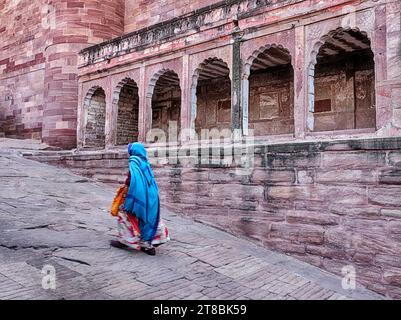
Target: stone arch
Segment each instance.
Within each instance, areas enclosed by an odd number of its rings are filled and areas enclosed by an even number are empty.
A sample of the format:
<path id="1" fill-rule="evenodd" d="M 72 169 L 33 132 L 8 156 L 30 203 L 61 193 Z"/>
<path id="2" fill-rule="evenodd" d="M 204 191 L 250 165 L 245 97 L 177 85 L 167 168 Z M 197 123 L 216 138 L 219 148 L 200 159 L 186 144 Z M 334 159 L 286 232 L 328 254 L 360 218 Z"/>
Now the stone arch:
<path id="1" fill-rule="evenodd" d="M 231 75 L 228 63 L 217 57 L 210 57 L 201 62 L 194 72 L 192 77 L 191 88 L 191 128 L 193 132 L 201 129 L 214 128 L 222 129 L 226 128 L 230 128 L 231 116 Z M 206 116 L 207 112 L 205 108 L 204 112 L 198 113 L 199 108 L 198 103 L 200 97 L 206 105 L 209 101 L 210 113 L 207 115 L 212 115 L 212 120 L 215 119 L 215 121 L 209 121 L 209 123 L 198 116 Z M 204 87 L 209 80 L 209 82 L 211 87 L 209 93 L 210 99 L 207 99 L 202 92 L 202 87 Z M 219 124 L 219 110 L 225 110 L 221 112 L 224 113 Z M 222 100 L 216 100 L 218 94 L 219 94 L 218 90 L 220 90 Z M 212 85 L 219 81 L 221 81 L 218 86 Z M 228 114 L 230 118 L 226 119 Z M 204 106 L 203 107 L 208 108 L 208 106 Z"/>
<path id="2" fill-rule="evenodd" d="M 307 84 L 308 92 L 307 127 L 309 131 L 329 131 L 371 128 L 376 128 L 375 63 L 375 58 L 371 40 L 367 32 L 362 31 L 358 28 L 346 28 L 340 27 L 332 30 L 315 42 L 311 51 L 307 74 L 308 78 Z M 340 67 L 340 61 L 344 66 L 342 70 L 338 69 L 339 75 L 335 87 L 344 86 L 341 90 L 347 93 L 340 95 L 333 89 L 330 93 L 318 79 L 323 78 L 322 73 L 323 65 L 329 65 L 330 60 L 338 60 L 333 65 L 333 70 Z M 341 100 L 346 101 L 344 106 L 339 106 Z M 342 108 L 344 112 L 338 111 Z M 337 111 L 337 116 L 333 115 Z M 366 62 L 364 66 L 362 61 Z"/>
<path id="3" fill-rule="evenodd" d="M 100 85 L 95 85 L 89 89 L 84 99 L 84 139 L 83 146 L 88 147 L 105 148 L 105 133 L 106 111 L 106 94 L 104 89 Z"/>
<path id="4" fill-rule="evenodd" d="M 368 32 L 362 30 L 356 27 L 349 27 L 345 28 L 343 27 L 339 27 L 337 28 L 332 30 L 318 39 L 313 45 L 313 47 L 311 51 L 310 58 L 309 66 L 315 66 L 317 62 L 317 57 L 320 49 L 326 42 L 329 39 L 339 32 L 347 32 L 351 31 L 359 33 L 365 37 L 369 40 L 370 44 L 372 44 L 371 40 L 369 36 Z"/>
<path id="5" fill-rule="evenodd" d="M 115 134 L 115 144 L 120 145 L 129 144 L 127 143 L 138 141 L 139 130 L 138 126 L 139 118 L 139 92 L 137 84 L 134 80 L 129 77 L 126 77 L 118 83 L 113 92 L 112 102 L 114 107 L 113 108 L 117 113 L 113 118 L 115 122 L 116 133 Z"/>
<path id="6" fill-rule="evenodd" d="M 258 56 L 262 54 L 271 48 L 276 48 L 282 50 L 282 51 L 287 53 L 291 60 L 291 55 L 289 50 L 282 45 L 273 43 L 274 44 L 269 44 L 261 47 L 253 52 L 251 56 L 245 61 L 244 66 L 243 75 L 243 79 L 247 79 L 249 76 L 251 72 L 251 68 L 254 62 L 258 57 Z M 292 64 L 292 59 L 291 62 Z"/>
<path id="7" fill-rule="evenodd" d="M 173 69 L 165 68 L 156 72 L 149 81 L 146 97 L 146 101 L 148 113 L 147 133 L 146 133 L 148 142 L 168 142 L 162 140 L 167 138 L 170 143 L 175 143 L 179 140 L 179 136 L 181 125 L 181 94 L 180 79 L 177 73 Z"/>
<path id="8" fill-rule="evenodd" d="M 294 134 L 294 73 L 290 51 L 281 45 L 273 44 L 268 44 L 254 51 L 249 58 L 245 61 L 242 76 L 242 101 L 243 131 L 246 136 L 248 133 L 248 128 L 251 128 L 255 136 L 290 134 Z"/>

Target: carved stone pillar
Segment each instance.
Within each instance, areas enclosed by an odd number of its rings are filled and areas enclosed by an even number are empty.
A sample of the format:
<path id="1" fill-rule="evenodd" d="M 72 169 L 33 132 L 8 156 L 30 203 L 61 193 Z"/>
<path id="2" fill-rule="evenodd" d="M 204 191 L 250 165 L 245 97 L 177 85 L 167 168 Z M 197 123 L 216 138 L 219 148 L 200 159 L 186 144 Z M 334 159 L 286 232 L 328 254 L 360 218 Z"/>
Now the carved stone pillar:
<path id="1" fill-rule="evenodd" d="M 232 69 L 231 98 L 232 96 L 231 105 L 231 127 L 234 133 L 239 133 L 241 129 L 242 125 L 241 99 L 241 73 L 242 69 L 241 52 L 241 41 L 243 34 L 238 26 L 234 30 L 233 34 L 232 55 L 233 53 L 232 60 L 233 60 Z M 239 137 L 234 136 L 235 139 Z"/>
<path id="2" fill-rule="evenodd" d="M 242 113 L 242 134 L 246 137 L 249 133 L 249 77 L 247 76 L 242 79 L 242 91 L 241 89 L 242 99 L 241 105 Z"/>
<path id="3" fill-rule="evenodd" d="M 189 71 L 189 55 L 184 55 L 182 59 L 182 63 L 183 65 L 182 69 L 181 82 L 181 132 L 179 138 L 181 142 L 189 141 L 190 137 L 190 133 L 192 117 L 191 108 L 191 87 Z"/>
<path id="4" fill-rule="evenodd" d="M 138 94 L 139 96 L 139 109 L 138 130 L 138 141 L 141 142 L 145 142 L 146 140 L 146 135 L 147 131 L 146 120 L 147 119 L 146 114 L 147 97 L 146 95 L 147 93 L 145 81 L 145 68 L 143 65 L 140 69 L 140 77 L 138 86 L 139 88 Z"/>
<path id="5" fill-rule="evenodd" d="M 108 93 L 106 96 L 106 108 L 105 131 L 105 145 L 106 149 L 113 147 L 117 144 L 117 125 L 118 107 L 116 103 L 114 103 L 113 90 L 114 88 L 111 87 L 111 80 L 110 77 L 107 81 L 107 89 Z"/>
<path id="6" fill-rule="evenodd" d="M 307 109 L 308 90 L 305 89 L 308 87 L 308 79 L 312 80 L 309 84 L 309 90 L 313 90 L 313 74 L 308 78 L 308 67 L 305 61 L 305 35 L 304 26 L 297 26 L 295 30 L 295 56 L 293 57 L 294 77 L 294 116 L 295 138 L 304 138 L 305 134 L 307 118 L 307 114 L 311 116 L 313 122 L 313 115 Z M 313 101 L 310 102 L 312 105 Z"/>

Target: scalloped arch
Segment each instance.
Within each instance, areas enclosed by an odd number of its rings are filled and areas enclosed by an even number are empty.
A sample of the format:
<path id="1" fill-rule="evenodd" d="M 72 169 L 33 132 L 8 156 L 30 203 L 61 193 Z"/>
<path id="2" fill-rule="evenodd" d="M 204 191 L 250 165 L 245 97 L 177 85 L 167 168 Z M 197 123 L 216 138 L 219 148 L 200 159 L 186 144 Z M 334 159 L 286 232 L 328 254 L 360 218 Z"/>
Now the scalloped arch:
<path id="1" fill-rule="evenodd" d="M 84 99 L 84 107 L 86 108 L 90 102 L 94 94 L 100 89 L 101 89 L 106 97 L 107 97 L 106 92 L 101 85 L 97 84 L 95 85 L 93 85 L 87 92 Z"/>
<path id="2" fill-rule="evenodd" d="M 113 104 L 117 103 L 119 99 L 119 96 L 123 87 L 130 82 L 134 83 L 136 86 L 137 87 L 138 87 L 137 82 L 133 79 L 131 77 L 127 76 L 128 77 L 125 77 L 121 80 L 118 83 L 115 87 L 113 91 Z M 138 94 L 139 96 L 139 93 Z"/>
<path id="3" fill-rule="evenodd" d="M 168 68 L 163 68 L 155 73 L 150 80 L 148 86 L 147 94 L 147 98 L 152 98 L 155 86 L 160 77 L 168 72 L 171 72 L 175 74 L 178 78 L 181 84 L 181 80 L 176 71 L 172 69 Z"/>
<path id="4" fill-rule="evenodd" d="M 256 58 L 262 53 L 263 53 L 271 48 L 276 48 L 282 50 L 287 53 L 291 58 L 291 54 L 289 50 L 282 45 L 280 44 L 272 43 L 274 44 L 269 44 L 261 47 L 253 52 L 251 56 L 248 58 L 244 64 L 244 67 L 243 78 L 248 78 L 250 74 L 252 65 Z"/>
<path id="5" fill-rule="evenodd" d="M 349 27 L 345 28 L 343 27 L 339 27 L 333 30 L 332 30 L 324 35 L 318 40 L 314 43 L 313 48 L 310 55 L 310 61 L 309 66 L 312 67 L 316 65 L 317 61 L 317 56 L 321 47 L 323 46 L 326 41 L 334 35 L 340 32 L 348 31 L 352 30 L 353 31 L 358 32 L 365 36 L 369 41 L 371 47 L 371 41 L 369 37 L 367 32 L 359 29 L 358 27 L 353 28 Z M 372 52 L 373 52 L 372 48 L 371 48 Z"/>
<path id="6" fill-rule="evenodd" d="M 201 70 L 202 72 L 203 67 L 207 65 L 207 64 L 216 60 L 224 63 L 229 71 L 229 73 L 228 75 L 231 82 L 231 76 L 229 67 L 227 62 L 226 62 L 222 59 L 216 56 L 212 57 L 210 57 L 202 61 L 195 70 L 193 75 L 192 76 L 192 83 L 191 88 L 193 89 L 197 87 L 198 80 Z"/>

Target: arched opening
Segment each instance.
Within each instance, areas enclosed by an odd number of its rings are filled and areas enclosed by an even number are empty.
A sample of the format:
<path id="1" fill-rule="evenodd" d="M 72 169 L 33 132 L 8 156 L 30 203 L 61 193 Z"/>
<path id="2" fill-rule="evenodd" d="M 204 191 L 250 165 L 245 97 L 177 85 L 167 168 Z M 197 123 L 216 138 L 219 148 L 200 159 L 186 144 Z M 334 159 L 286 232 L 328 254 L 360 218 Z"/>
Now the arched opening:
<path id="1" fill-rule="evenodd" d="M 85 110 L 84 143 L 84 147 L 98 147 L 105 148 L 105 129 L 106 107 L 106 98 L 105 91 L 100 87 L 95 87 L 88 91 L 85 101 Z"/>
<path id="2" fill-rule="evenodd" d="M 352 30 L 337 29 L 324 37 L 321 45 L 316 55 L 316 64 L 311 66 L 310 77 L 314 77 L 309 81 L 310 103 L 309 129 L 313 131 L 328 131 L 371 128 L 376 128 L 375 87 L 374 58 L 370 41 L 366 35 L 358 31 Z"/>
<path id="3" fill-rule="evenodd" d="M 126 78 L 117 87 L 115 94 L 115 100 L 117 104 L 117 145 L 124 145 L 129 143 L 138 141 L 138 134 L 139 104 L 138 87 L 136 83 L 131 79 Z"/>
<path id="4" fill-rule="evenodd" d="M 231 130 L 231 87 L 230 72 L 227 63 L 217 58 L 209 58 L 203 62 L 195 72 L 193 79 L 191 98 L 192 100 L 192 127 L 199 136 L 202 129 L 206 129 Z"/>
<path id="5" fill-rule="evenodd" d="M 181 125 L 181 94 L 180 81 L 178 76 L 173 70 L 164 70 L 159 74 L 154 86 L 152 97 L 152 117 L 151 121 L 152 125 L 151 127 L 153 132 L 157 133 L 153 135 L 153 142 L 160 142 L 160 135 L 158 132 L 163 132 L 165 139 L 170 142 L 178 142 Z"/>
<path id="6" fill-rule="evenodd" d="M 272 135 L 290 134 L 294 133 L 294 72 L 291 63 L 291 57 L 289 51 L 280 47 L 274 46 L 269 46 L 256 51 L 250 61 L 249 68 L 249 96 L 249 116 L 248 125 L 249 129 L 254 129 L 253 134 L 257 136 Z"/>

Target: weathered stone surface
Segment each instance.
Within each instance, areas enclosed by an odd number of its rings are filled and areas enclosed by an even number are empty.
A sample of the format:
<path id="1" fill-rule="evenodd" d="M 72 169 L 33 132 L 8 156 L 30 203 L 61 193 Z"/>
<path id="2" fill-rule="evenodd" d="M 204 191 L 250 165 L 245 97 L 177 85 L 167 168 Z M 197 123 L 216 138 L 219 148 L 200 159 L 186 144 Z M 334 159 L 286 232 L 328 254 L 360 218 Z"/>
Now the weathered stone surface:
<path id="1" fill-rule="evenodd" d="M 299 165 L 294 167 L 294 162 L 278 162 L 273 166 L 273 156 L 269 167 L 262 163 L 255 167 L 253 175 L 237 176 L 233 167 L 193 168 L 167 165 L 154 167 L 161 192 L 161 199 L 166 207 L 237 235 L 245 236 L 262 243 L 272 249 L 292 255 L 300 259 L 333 271 L 335 266 L 341 275 L 340 265 L 357 265 L 365 268 L 366 276 L 359 277 L 361 282 L 382 293 L 396 295 L 395 286 L 384 281 L 383 275 L 388 269 L 400 267 L 399 262 L 401 235 L 399 231 L 401 219 L 399 197 L 400 188 L 396 181 L 390 179 L 387 184 L 378 184 L 377 173 L 395 170 L 396 165 L 390 162 L 390 155 L 397 151 L 390 148 L 397 146 L 396 140 L 374 139 L 355 142 L 351 139 L 342 143 L 350 148 L 331 148 L 329 152 L 317 142 L 308 144 L 308 148 L 318 153 L 313 159 L 335 154 L 338 159 L 327 166 L 323 163 L 318 164 L 301 153 L 294 157 Z M 69 164 L 60 160 L 60 165 L 69 166 L 73 163 L 75 168 L 99 175 L 107 172 L 109 167 L 113 180 L 121 168 L 121 177 L 125 176 L 123 151 L 119 156 L 105 160 L 103 156 L 76 153 Z M 257 147 L 261 157 L 265 156 L 269 146 L 261 144 Z M 57 156 L 48 157 L 49 153 L 42 153 L 45 161 L 57 162 Z M 364 146 L 373 150 L 372 162 L 368 157 L 369 150 L 363 150 Z M 387 164 L 382 162 L 382 151 L 387 153 Z M 285 144 L 281 144 L 279 150 L 288 155 L 292 152 L 285 152 Z M 96 167 L 105 167 L 105 171 L 97 171 Z M 290 143 L 287 151 L 296 148 Z M 343 163 L 338 163 L 339 159 L 345 159 Z M 118 168 L 113 168 L 114 163 L 118 164 Z M 79 161 L 82 156 L 86 161 Z"/>
<path id="2" fill-rule="evenodd" d="M 356 252 L 352 257 L 352 261 L 353 261 L 359 264 L 370 266 L 374 264 L 375 255 L 371 254 L 362 253 Z"/>
<path id="3" fill-rule="evenodd" d="M 301 168 L 320 167 L 320 154 L 316 153 L 292 153 L 286 154 L 282 153 L 280 154 L 267 154 L 266 159 L 266 163 L 267 167 L 272 168 Z"/>
<path id="4" fill-rule="evenodd" d="M 273 250 L 277 250 L 283 252 L 285 252 L 291 254 L 298 254 L 300 255 L 305 254 L 305 246 L 304 244 L 300 244 L 294 243 L 291 241 L 284 241 L 280 239 L 272 239 L 274 238 L 263 241 L 264 245 Z"/>
<path id="5" fill-rule="evenodd" d="M 297 173 L 297 182 L 302 185 L 307 184 L 313 184 L 315 179 L 315 172 L 311 170 L 308 171 L 304 170 L 299 170 Z"/>
<path id="6" fill-rule="evenodd" d="M 315 185 L 310 187 L 306 186 L 291 186 L 287 187 L 283 186 L 272 186 L 267 187 L 267 199 L 281 199 L 308 200 L 331 201 L 335 203 L 352 204 L 357 205 L 367 203 L 366 190 L 364 187 L 340 187 L 320 185 Z"/>
<path id="7" fill-rule="evenodd" d="M 401 152 L 399 151 L 392 151 L 394 152 L 389 152 L 388 157 L 389 164 L 392 166 L 397 166 L 397 167 L 401 166 Z"/>
<path id="8" fill-rule="evenodd" d="M 326 258 L 335 259 L 346 259 L 347 255 L 345 250 L 341 248 L 337 248 L 333 247 L 333 248 L 325 246 L 307 245 L 306 248 L 306 252 L 312 255 Z"/>
<path id="9" fill-rule="evenodd" d="M 264 200 L 264 190 L 263 186 L 253 185 L 248 185 L 226 184 L 217 184 L 213 186 L 211 193 L 215 197 L 224 199 L 226 198 L 231 199 L 229 198 L 234 198 L 254 200 Z"/>
<path id="10" fill-rule="evenodd" d="M 328 214 L 323 214 L 318 212 L 308 211 L 296 210 L 294 211 L 287 211 L 286 215 L 286 219 L 287 223 L 313 224 L 320 225 L 338 225 L 340 221 L 340 217 Z"/>
<path id="11" fill-rule="evenodd" d="M 158 299 L 166 300 L 197 299 L 223 300 L 230 299 L 284 299 L 307 283 L 311 285 L 299 299 L 313 299 L 316 288 L 327 293 L 325 298 L 382 299 L 383 297 L 365 289 L 359 289 L 351 294 L 338 287 L 341 278 L 295 260 L 240 239 L 163 209 L 162 214 L 171 233 L 171 242 L 159 248 L 156 257 L 150 257 L 142 253 L 110 248 L 109 241 L 116 236 L 115 221 L 108 212 L 116 188 L 77 176 L 66 170 L 34 162 L 0 150 L 0 175 L 3 186 L 0 191 L 0 300 L 19 299 L 71 300 Z M 56 290 L 42 290 L 42 268 L 46 265 L 52 265 L 56 271 Z M 254 219 L 251 236 L 257 238 L 264 235 L 263 225 Z M 224 219 L 219 220 L 219 216 L 210 216 L 216 223 L 222 222 L 222 229 L 227 230 Z M 31 212 L 30 220 L 20 214 L 21 210 Z M 16 177 L 21 183 L 15 183 Z"/>
<path id="12" fill-rule="evenodd" d="M 362 216 L 366 218 L 367 219 L 377 219 L 380 214 L 380 207 L 378 207 L 366 204 L 367 205 L 348 205 L 340 204 L 332 203 L 334 204 L 330 204 L 328 209 L 331 213 L 342 216 L 350 216 L 348 215 L 357 216 Z"/>
<path id="13" fill-rule="evenodd" d="M 379 183 L 381 184 L 400 185 L 401 183 L 401 170 L 393 169 L 384 169 L 379 172 Z"/>
<path id="14" fill-rule="evenodd" d="M 386 154 L 383 152 L 368 151 L 370 152 L 360 152 L 338 153 L 330 152 L 324 153 L 322 160 L 324 167 L 337 168 L 345 168 L 350 169 L 367 167 L 368 168 L 374 168 L 385 165 Z"/>
<path id="15" fill-rule="evenodd" d="M 278 183 L 281 184 L 294 184 L 295 182 L 295 172 L 290 170 L 276 170 L 260 169 L 256 169 L 253 171 L 252 178 L 252 182 L 256 183 L 260 183 L 269 185 L 273 185 Z"/>
<path id="16" fill-rule="evenodd" d="M 374 170 L 353 170 L 342 169 L 329 171 L 325 170 L 316 172 L 316 177 L 315 179 L 317 183 L 324 183 L 345 184 L 353 183 L 360 184 L 375 184 L 377 180 L 376 175 Z"/>
<path id="17" fill-rule="evenodd" d="M 392 206 L 396 206 L 401 207 L 401 199 L 399 196 L 400 192 L 400 188 L 398 187 L 375 187 L 373 188 L 369 188 L 368 193 L 369 202 L 371 203 L 380 205 L 385 207 Z"/>
<path id="18" fill-rule="evenodd" d="M 384 217 L 388 217 L 397 218 L 401 219 L 401 209 L 384 209 L 384 208 L 380 210 L 380 214 L 384 216 Z"/>
<path id="19" fill-rule="evenodd" d="M 392 254 L 382 254 L 380 253 L 375 256 L 375 260 L 377 264 L 384 264 L 388 265 L 392 267 L 401 268 L 401 260 L 400 260 L 398 255 Z"/>
<path id="20" fill-rule="evenodd" d="M 208 172 L 209 176 L 205 179 L 209 179 L 211 182 L 220 183 L 226 183 L 241 182 L 245 182 L 245 183 L 249 181 L 249 177 L 246 175 L 240 175 L 238 174 L 234 171 L 218 169 L 213 169 Z"/>
<path id="21" fill-rule="evenodd" d="M 305 243 L 319 244 L 323 243 L 324 237 L 324 229 L 322 228 L 312 226 L 308 226 L 297 224 L 288 224 L 272 223 L 270 230 L 268 234 L 270 238 L 281 239 L 286 239 L 290 241 L 306 244 Z"/>

